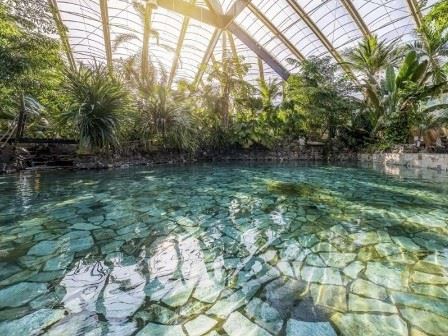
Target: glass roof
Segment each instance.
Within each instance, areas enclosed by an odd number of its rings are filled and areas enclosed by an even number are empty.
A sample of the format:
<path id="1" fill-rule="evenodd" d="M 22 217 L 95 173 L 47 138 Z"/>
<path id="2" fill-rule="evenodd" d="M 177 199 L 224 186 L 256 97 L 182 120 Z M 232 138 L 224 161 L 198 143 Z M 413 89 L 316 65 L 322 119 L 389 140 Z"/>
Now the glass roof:
<path id="1" fill-rule="evenodd" d="M 194 81 L 203 61 L 208 62 L 222 57 L 224 47 L 229 54 L 236 50 L 251 67 L 246 80 L 255 81 L 259 76 L 258 58 L 260 54 L 266 79 L 281 78 L 278 66 L 290 72 L 294 71 L 286 59 L 297 58 L 297 51 L 304 57 L 328 55 L 336 59 L 348 48 L 356 44 L 364 35 L 363 26 L 370 33 L 389 40 L 398 38 L 406 42 L 413 38 L 417 22 L 410 8 L 413 3 L 419 6 L 416 0 L 256 0 L 158 0 L 158 6 L 152 13 L 151 27 L 153 31 L 149 47 L 151 60 L 156 68 L 169 74 L 176 59 L 176 50 L 181 46 L 173 79 L 174 83 L 180 80 Z M 119 61 L 140 53 L 143 34 L 143 22 L 134 8 L 133 0 L 56 0 L 62 21 L 67 28 L 67 34 L 74 58 L 80 62 L 107 62 L 107 51 L 103 30 L 103 18 L 108 17 L 113 62 Z M 230 27 L 237 27 L 249 35 L 252 43 L 243 43 L 241 37 Z M 429 0 L 421 10 L 424 14 L 436 1 Z M 216 44 L 209 43 L 218 27 L 219 35 Z M 208 60 L 205 56 L 210 44 L 215 46 Z M 101 11 L 101 3 L 107 4 L 108 14 Z M 181 35 L 183 23 L 187 24 L 183 40 Z M 116 41 L 126 35 L 124 42 L 117 45 Z M 208 14 L 214 20 L 204 20 Z M 192 18 L 185 20 L 186 15 Z"/>

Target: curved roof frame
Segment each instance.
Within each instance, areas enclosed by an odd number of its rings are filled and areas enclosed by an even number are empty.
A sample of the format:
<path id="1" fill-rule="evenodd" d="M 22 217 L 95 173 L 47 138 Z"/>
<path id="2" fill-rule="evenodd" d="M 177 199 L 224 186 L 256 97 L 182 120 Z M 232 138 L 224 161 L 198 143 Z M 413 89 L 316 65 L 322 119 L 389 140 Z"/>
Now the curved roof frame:
<path id="1" fill-rule="evenodd" d="M 303 0 L 229 0 L 158 0 L 158 6 L 169 13 L 173 13 L 183 19 L 178 30 L 177 40 L 169 43 L 174 46 L 169 75 L 169 85 L 173 83 L 182 65 L 181 58 L 185 47 L 191 50 L 185 53 L 195 57 L 200 47 L 192 45 L 196 42 L 187 37 L 192 21 L 210 27 L 206 29 L 209 41 L 207 48 L 201 51 L 203 55 L 201 63 L 191 61 L 189 66 L 197 66 L 197 72 L 193 79 L 196 84 L 200 83 L 206 66 L 209 62 L 220 39 L 225 41 L 228 33 L 229 43 L 222 43 L 230 46 L 232 54 L 237 53 L 233 36 L 243 43 L 256 57 L 267 65 L 283 79 L 287 79 L 290 73 L 284 64 L 284 54 L 301 61 L 321 50 L 332 56 L 353 79 L 357 78 L 344 63 L 339 49 L 346 43 L 351 43 L 358 39 L 345 37 L 338 47 L 333 44 L 335 36 L 329 36 L 327 32 L 333 29 L 333 35 L 337 32 L 343 36 L 346 29 L 341 26 L 337 29 L 336 24 L 348 24 L 362 36 L 368 36 L 389 25 L 393 27 L 393 31 L 397 31 L 395 24 L 403 20 L 403 15 L 411 17 L 415 28 L 421 25 L 422 13 L 417 0 L 378 0 L 374 5 L 364 0 L 329 0 L 317 5 L 315 1 Z M 129 48 L 136 49 L 139 45 L 129 43 L 121 53 L 113 51 L 113 38 L 112 27 L 118 27 L 124 31 L 142 34 L 138 29 L 139 20 L 135 13 L 128 13 L 132 0 L 80 0 L 69 2 L 65 0 L 48 0 L 69 63 L 72 68 L 76 68 L 76 59 L 88 59 L 89 54 L 95 59 L 101 59 L 112 69 L 115 56 L 122 56 L 128 52 Z M 240 18 L 242 13 L 252 13 L 262 26 L 263 41 L 259 40 L 235 20 Z M 376 10 L 384 9 L 390 20 L 382 25 L 377 26 L 378 19 L 368 21 L 359 10 L 364 7 L 364 13 L 368 9 L 367 15 Z M 281 22 L 282 18 L 270 15 L 265 11 L 270 9 L 271 15 L 280 2 L 289 14 L 288 23 Z M 322 17 L 322 7 L 332 3 L 335 7 L 333 15 L 334 19 Z M 306 29 L 301 32 L 304 42 L 291 39 L 294 30 L 299 33 L 298 23 Z M 111 23 L 112 19 L 117 20 L 122 13 L 126 14 L 126 23 Z M 60 5 L 69 6 L 79 6 L 80 12 L 69 8 L 61 9 Z M 317 47 L 311 49 L 303 43 L 311 43 Z M 164 38 L 174 32 L 162 31 Z M 81 33 L 85 36 L 72 36 L 71 33 Z M 185 69 L 183 73 L 190 73 L 191 69 Z M 111 16 L 111 9 L 118 12 Z M 127 7 L 123 7 L 121 3 L 127 3 Z M 170 23 L 165 23 L 165 27 L 170 27 Z M 243 26 L 251 27 L 250 22 Z M 226 2 L 227 10 L 222 7 Z M 371 26 L 371 22 L 375 24 L 376 28 Z M 192 42 L 187 45 L 186 40 Z"/>

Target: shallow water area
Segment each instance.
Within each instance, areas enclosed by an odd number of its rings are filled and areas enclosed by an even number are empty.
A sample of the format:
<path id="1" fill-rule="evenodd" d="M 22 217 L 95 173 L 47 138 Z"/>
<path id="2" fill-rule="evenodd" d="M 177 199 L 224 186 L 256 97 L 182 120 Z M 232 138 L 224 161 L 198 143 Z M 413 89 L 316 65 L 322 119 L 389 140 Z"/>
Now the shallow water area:
<path id="1" fill-rule="evenodd" d="M 246 164 L 219 165 L 205 164 L 185 167 L 164 167 L 75 172 L 63 171 L 31 172 L 0 177 L 0 335 L 154 335 L 158 336 L 199 335 L 259 336 L 366 335 L 401 336 L 448 335 L 448 175 L 433 173 L 430 178 L 419 176 L 411 170 L 382 171 L 354 166 Z"/>

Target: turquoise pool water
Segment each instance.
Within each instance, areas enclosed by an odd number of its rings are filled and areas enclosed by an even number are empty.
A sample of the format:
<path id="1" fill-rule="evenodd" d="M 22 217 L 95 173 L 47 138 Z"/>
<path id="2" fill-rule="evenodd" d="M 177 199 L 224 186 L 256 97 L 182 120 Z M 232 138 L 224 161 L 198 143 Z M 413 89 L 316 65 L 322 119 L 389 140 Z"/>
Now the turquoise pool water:
<path id="1" fill-rule="evenodd" d="M 448 179 L 444 175 L 431 179 L 387 175 L 373 169 L 349 167 L 284 165 L 203 165 L 191 167 L 166 167 L 87 172 L 39 172 L 0 177 L 0 335 L 150 335 L 163 336 L 200 335 L 261 336 L 394 335 L 419 336 L 448 334 Z"/>

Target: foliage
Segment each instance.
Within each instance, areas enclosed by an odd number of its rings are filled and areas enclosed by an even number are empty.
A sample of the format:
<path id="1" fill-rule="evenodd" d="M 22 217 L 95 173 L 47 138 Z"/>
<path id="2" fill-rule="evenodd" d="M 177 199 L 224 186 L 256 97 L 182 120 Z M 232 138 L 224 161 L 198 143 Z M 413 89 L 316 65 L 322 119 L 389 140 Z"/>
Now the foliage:
<path id="1" fill-rule="evenodd" d="M 4 0 L 4 3 L 17 22 L 29 32 L 32 31 L 40 33 L 55 33 L 56 29 L 49 4 L 47 0 L 35 0 L 31 1 L 27 0 Z"/>
<path id="2" fill-rule="evenodd" d="M 447 29 L 448 27 L 448 0 L 443 0 L 439 1 L 432 7 L 430 12 L 426 15 L 424 19 L 425 23 L 428 23 L 433 22 L 438 30 L 443 31 Z"/>
<path id="3" fill-rule="evenodd" d="M 208 79 L 209 85 L 213 85 L 215 81 L 219 86 L 218 110 L 223 129 L 225 129 L 229 127 L 231 119 L 231 111 L 237 101 L 245 98 L 250 94 L 252 87 L 243 79 L 249 69 L 242 59 L 234 57 L 225 57 L 222 62 L 215 61 L 208 70 Z"/>
<path id="4" fill-rule="evenodd" d="M 93 67 L 82 65 L 76 70 L 71 70 L 67 69 L 65 72 L 65 91 L 70 98 L 71 104 L 61 115 L 61 121 L 67 123 L 71 123 L 79 133 L 80 145 L 83 149 L 91 150 L 105 148 L 118 145 L 120 121 L 129 109 L 129 94 L 122 82 L 113 75 L 109 71 L 106 67 L 97 65 Z"/>
<path id="5" fill-rule="evenodd" d="M 52 125 L 57 112 L 64 101 L 64 97 L 57 92 L 61 84 L 63 63 L 60 57 L 60 47 L 57 41 L 33 29 L 24 26 L 16 20 L 16 16 L 10 14 L 6 7 L 0 5 L 0 114 L 13 116 L 19 113 L 22 95 L 30 96 L 46 107 L 43 115 Z M 9 128 L 9 123 L 0 123 L 0 128 L 4 127 Z M 54 133 L 55 128 L 47 130 Z M 39 134 L 30 133 L 35 136 Z M 31 132 L 33 129 L 26 130 Z"/>
<path id="6" fill-rule="evenodd" d="M 424 20 L 422 25 L 417 31 L 417 40 L 413 42 L 410 46 L 411 49 L 416 51 L 419 57 L 428 60 L 430 72 L 434 84 L 441 83 L 447 80 L 447 75 L 446 70 L 444 68 L 448 54 L 448 29 L 443 30 L 443 31 L 437 28 L 434 22 L 430 21 Z"/>
<path id="7" fill-rule="evenodd" d="M 374 114 L 376 119 L 374 123 L 373 133 L 378 136 L 384 135 L 389 141 L 400 143 L 406 143 L 408 139 L 411 129 L 417 125 L 427 112 L 424 108 L 424 103 L 439 93 L 444 88 L 446 83 L 434 84 L 428 82 L 429 68 L 429 64 L 428 60 L 420 60 L 415 51 L 410 50 L 397 72 L 391 64 L 386 71 L 386 77 L 378 87 L 368 83 L 365 90 L 371 104 L 369 108 Z"/>
<path id="8" fill-rule="evenodd" d="M 337 65 L 331 62 L 330 58 L 312 58 L 302 62 L 298 75 L 293 75 L 288 81 L 288 86 L 287 93 L 289 98 L 293 103 L 295 109 L 301 112 L 306 120 L 306 128 L 320 138 L 326 134 L 330 140 L 334 139 L 338 132 L 339 128 L 346 124 L 350 118 L 351 114 L 355 112 L 358 106 L 358 101 L 354 98 L 355 88 L 350 80 L 337 72 Z"/>
<path id="9" fill-rule="evenodd" d="M 383 40 L 379 40 L 377 36 L 373 35 L 374 36 L 367 36 L 363 38 L 356 48 L 353 49 L 346 53 L 346 63 L 356 71 L 359 71 L 363 76 L 363 80 L 374 81 L 388 65 L 396 65 L 399 59 L 399 49 L 395 48 L 396 41 L 387 42 Z"/>
<path id="10" fill-rule="evenodd" d="M 166 85 L 160 84 L 153 87 L 149 96 L 142 96 L 138 103 L 138 112 L 136 129 L 141 138 L 147 143 L 151 143 L 160 147 L 189 151 L 193 151 L 197 149 L 198 143 L 195 124 L 195 119 L 189 105 L 180 101 L 176 101 L 172 95 L 170 90 Z"/>

